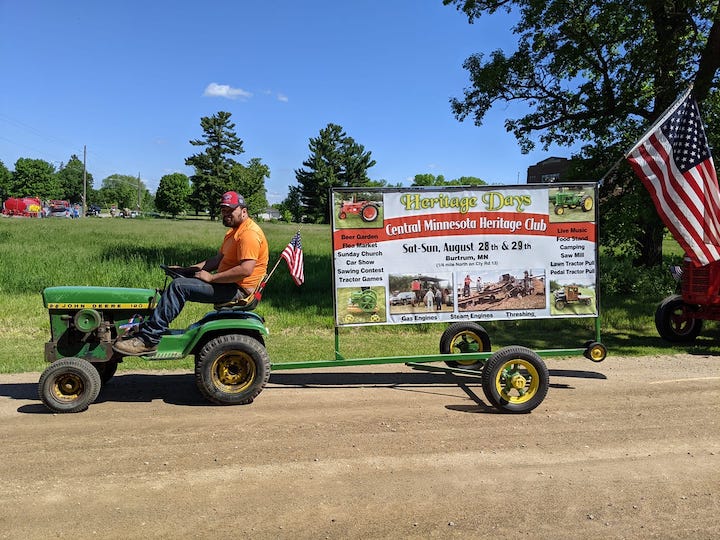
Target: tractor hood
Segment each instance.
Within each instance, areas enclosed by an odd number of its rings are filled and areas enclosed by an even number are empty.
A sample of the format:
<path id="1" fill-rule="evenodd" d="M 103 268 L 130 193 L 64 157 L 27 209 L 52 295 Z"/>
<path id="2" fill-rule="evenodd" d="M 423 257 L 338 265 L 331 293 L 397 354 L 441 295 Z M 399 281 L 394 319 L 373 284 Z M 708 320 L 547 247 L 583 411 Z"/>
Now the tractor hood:
<path id="1" fill-rule="evenodd" d="M 159 297 L 158 292 L 152 289 L 82 286 L 59 286 L 44 289 L 42 293 L 44 306 L 49 309 L 153 309 Z"/>

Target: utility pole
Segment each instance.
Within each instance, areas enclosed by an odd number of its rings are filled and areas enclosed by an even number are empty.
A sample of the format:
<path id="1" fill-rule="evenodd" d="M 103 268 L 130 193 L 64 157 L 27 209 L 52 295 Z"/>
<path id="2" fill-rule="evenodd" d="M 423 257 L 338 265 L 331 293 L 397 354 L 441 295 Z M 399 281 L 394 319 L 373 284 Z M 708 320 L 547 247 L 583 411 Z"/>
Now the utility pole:
<path id="1" fill-rule="evenodd" d="M 85 217 L 87 216 L 87 184 L 86 161 L 86 145 L 84 145 L 83 158 L 83 211 L 82 216 Z"/>
<path id="2" fill-rule="evenodd" d="M 140 173 L 138 173 L 138 196 L 137 209 L 139 213 L 141 209 L 141 184 Z"/>

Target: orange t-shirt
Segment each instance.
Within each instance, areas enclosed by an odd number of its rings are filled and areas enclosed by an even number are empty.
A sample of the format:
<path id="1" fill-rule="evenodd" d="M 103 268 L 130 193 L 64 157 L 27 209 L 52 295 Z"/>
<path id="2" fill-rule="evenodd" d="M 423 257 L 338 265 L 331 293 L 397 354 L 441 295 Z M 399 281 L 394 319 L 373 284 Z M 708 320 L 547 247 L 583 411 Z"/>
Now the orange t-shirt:
<path id="1" fill-rule="evenodd" d="M 268 245 L 263 231 L 252 219 L 248 219 L 235 229 L 230 229 L 226 234 L 220 250 L 223 256 L 217 271 L 222 272 L 238 265 L 243 260 L 253 259 L 257 262 L 251 275 L 244 278 L 237 282 L 239 286 L 248 291 L 253 291 L 266 272 L 269 258 Z"/>

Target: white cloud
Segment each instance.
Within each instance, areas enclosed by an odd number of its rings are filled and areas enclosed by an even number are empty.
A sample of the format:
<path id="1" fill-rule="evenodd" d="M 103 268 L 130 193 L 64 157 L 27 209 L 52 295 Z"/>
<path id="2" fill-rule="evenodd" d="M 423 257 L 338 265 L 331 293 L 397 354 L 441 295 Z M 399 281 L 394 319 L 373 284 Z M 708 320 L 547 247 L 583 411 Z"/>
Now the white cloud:
<path id="1" fill-rule="evenodd" d="M 203 95 L 209 97 L 221 97 L 229 99 L 236 99 L 238 98 L 244 100 L 252 97 L 252 93 L 251 93 L 239 88 L 234 88 L 229 85 L 222 85 L 213 82 L 208 85 L 205 90 Z"/>
<path id="2" fill-rule="evenodd" d="M 285 102 L 285 103 L 289 101 L 288 97 L 286 95 L 278 93 L 277 96 L 278 101 Z"/>

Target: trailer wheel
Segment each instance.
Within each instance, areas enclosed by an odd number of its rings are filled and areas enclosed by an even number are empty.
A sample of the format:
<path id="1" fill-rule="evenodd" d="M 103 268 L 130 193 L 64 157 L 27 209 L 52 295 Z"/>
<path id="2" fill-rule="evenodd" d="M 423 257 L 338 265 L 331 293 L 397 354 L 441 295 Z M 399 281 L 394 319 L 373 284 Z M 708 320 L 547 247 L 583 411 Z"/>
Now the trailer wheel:
<path id="1" fill-rule="evenodd" d="M 663 300 L 659 305 L 655 314 L 655 322 L 656 328 L 660 336 L 664 339 L 671 342 L 693 342 L 702 330 L 703 323 L 702 319 L 695 318 L 691 316 L 692 306 L 684 302 L 681 295 L 671 295 Z"/>
<path id="2" fill-rule="evenodd" d="M 363 207 L 360 212 L 362 220 L 366 222 L 371 222 L 376 220 L 379 214 L 379 211 L 377 206 L 373 204 L 368 204 Z"/>
<path id="3" fill-rule="evenodd" d="M 111 361 L 91 363 L 98 372 L 100 378 L 103 385 L 110 381 L 117 371 L 118 363 L 117 361 L 109 360 Z"/>
<path id="4" fill-rule="evenodd" d="M 74 413 L 84 411 L 94 402 L 98 395 L 102 385 L 100 375 L 90 362 L 76 357 L 66 357 L 54 362 L 47 367 L 41 375 L 38 386 L 38 394 L 43 403 L 51 410 L 58 413 Z"/>
<path id="5" fill-rule="evenodd" d="M 542 358 L 533 351 L 522 346 L 510 346 L 499 350 L 489 358 L 482 374 L 482 383 L 485 396 L 492 405 L 505 412 L 516 413 L 528 413 L 538 406 L 544 400 L 549 388 L 549 372 Z"/>
<path id="6" fill-rule="evenodd" d="M 209 341 L 196 357 L 195 366 L 196 383 L 201 393 L 211 402 L 223 405 L 249 404 L 263 390 L 270 376 L 270 360 L 267 351 L 257 340 L 245 335 L 231 334 L 217 337 Z"/>
<path id="7" fill-rule="evenodd" d="M 450 325 L 443 333 L 440 340 L 440 354 L 449 354 L 487 352 L 491 350 L 491 342 L 488 334 L 482 326 L 473 322 L 458 322 Z M 472 370 L 481 370 L 487 361 L 481 360 L 469 360 L 467 361 L 450 361 L 444 362 L 450 367 L 457 367 Z"/>
<path id="8" fill-rule="evenodd" d="M 583 354 L 585 357 L 594 362 L 602 362 L 606 358 L 607 354 L 607 349 L 603 344 L 598 342 L 591 341 L 586 344 L 586 349 Z"/>

